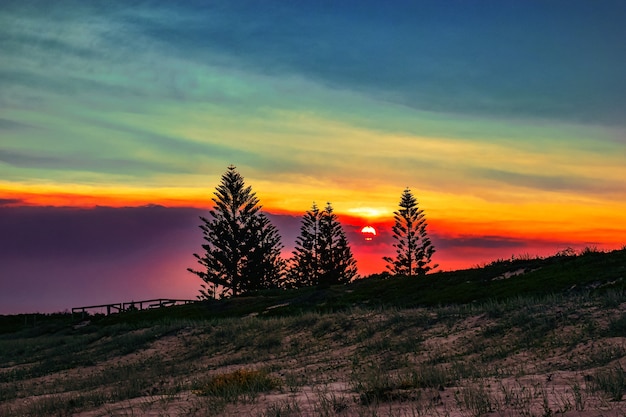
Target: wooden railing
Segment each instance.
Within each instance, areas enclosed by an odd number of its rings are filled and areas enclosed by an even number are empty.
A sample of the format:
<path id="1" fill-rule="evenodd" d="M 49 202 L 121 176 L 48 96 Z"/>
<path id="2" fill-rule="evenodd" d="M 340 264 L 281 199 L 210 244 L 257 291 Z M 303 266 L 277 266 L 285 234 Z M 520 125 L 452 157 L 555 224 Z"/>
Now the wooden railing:
<path id="1" fill-rule="evenodd" d="M 152 299 L 150 300 L 134 301 L 128 302 L 105 304 L 89 306 L 77 307 L 72 308 L 72 315 L 79 312 L 84 317 L 89 310 L 101 309 L 106 308 L 106 315 L 124 312 L 156 308 L 193 303 L 197 300 L 164 299 Z"/>

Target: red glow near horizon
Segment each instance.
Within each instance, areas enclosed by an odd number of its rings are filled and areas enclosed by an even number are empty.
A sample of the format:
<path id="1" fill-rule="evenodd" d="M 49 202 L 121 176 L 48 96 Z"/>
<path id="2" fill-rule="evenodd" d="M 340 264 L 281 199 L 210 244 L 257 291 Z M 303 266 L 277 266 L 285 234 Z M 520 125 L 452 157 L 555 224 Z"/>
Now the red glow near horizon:
<path id="1" fill-rule="evenodd" d="M 61 206 L 26 204 L 18 198 L 4 198 L 0 205 L 0 230 L 8 231 L 0 260 L 0 277 L 21 277 L 4 284 L 5 292 L 12 295 L 0 301 L 0 313 L 16 313 L 39 309 L 51 312 L 79 305 L 108 303 L 143 298 L 195 298 L 202 282 L 198 277 L 188 272 L 187 268 L 198 268 L 193 253 L 202 253 L 202 236 L 198 228 L 199 218 L 207 208 L 166 206 L 157 207 L 154 203 L 131 207 L 123 206 L 93 207 L 69 207 L 68 200 Z M 438 265 L 432 272 L 466 269 L 487 264 L 495 260 L 523 256 L 548 257 L 569 246 L 578 252 L 588 246 L 607 251 L 624 247 L 623 234 L 618 233 L 621 223 L 616 223 L 615 229 L 588 228 L 552 229 L 538 233 L 538 224 L 524 230 L 525 224 L 429 218 L 428 233 L 436 249 L 431 266 Z M 383 258 L 396 256 L 393 234 L 393 215 L 369 218 L 338 213 L 338 217 L 348 240 L 361 278 L 387 271 L 387 263 Z M 291 258 L 303 213 L 268 210 L 283 239 L 284 248 L 281 253 L 285 259 Z M 46 290 L 36 304 L 32 304 L 32 288 L 44 285 Z M 370 240 L 363 234 L 364 224 L 375 229 L 376 237 Z M 45 255 L 34 265 L 30 253 Z M 84 245 L 80 242 L 103 242 L 99 245 Z M 42 264 L 46 274 L 41 276 Z M 546 221 L 539 226 L 550 225 Z"/>
<path id="2" fill-rule="evenodd" d="M 544 230 L 546 222 L 539 224 L 524 224 L 521 230 L 519 224 L 509 222 L 444 218 L 437 218 L 430 216 L 428 220 L 428 233 L 433 239 L 437 250 L 432 263 L 440 264 L 438 270 L 452 270 L 472 267 L 498 259 L 524 254 L 535 256 L 548 256 L 568 247 L 579 250 L 587 246 L 594 246 L 604 250 L 618 249 L 624 245 L 623 234 L 617 229 L 603 229 L 591 226 L 587 231 L 555 225 L 553 230 Z M 207 196 L 204 200 L 166 197 L 156 199 L 148 193 L 135 196 L 121 192 L 117 195 L 86 195 L 79 193 L 51 192 L 47 193 L 10 191 L 4 190 L 0 195 L 5 200 L 3 207 L 37 206 L 44 207 L 78 207 L 86 209 L 102 206 L 117 208 L 146 206 L 156 204 L 173 209 L 186 208 L 209 209 L 213 204 Z M 339 219 L 347 233 L 361 276 L 383 272 L 387 264 L 381 259 L 385 256 L 395 256 L 391 229 L 394 223 L 392 212 L 387 216 L 362 216 L 351 213 L 338 213 Z M 300 218 L 304 212 L 263 207 L 268 213 L 293 218 Z M 287 235 L 295 235 L 296 229 L 283 231 Z M 284 241 L 287 247 L 293 246 L 293 241 Z"/>

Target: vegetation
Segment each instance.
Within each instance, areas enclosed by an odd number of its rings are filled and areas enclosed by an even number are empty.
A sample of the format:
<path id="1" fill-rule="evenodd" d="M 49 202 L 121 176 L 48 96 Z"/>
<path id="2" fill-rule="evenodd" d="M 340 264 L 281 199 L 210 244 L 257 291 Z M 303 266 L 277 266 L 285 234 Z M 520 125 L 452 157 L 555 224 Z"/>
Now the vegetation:
<path id="1" fill-rule="evenodd" d="M 232 164 L 223 175 L 213 198 L 215 205 L 209 212 L 210 218 L 201 217 L 201 228 L 205 242 L 202 246 L 204 254 L 193 254 L 202 268 L 198 270 L 187 268 L 206 282 L 201 287 L 199 299 L 206 300 L 246 294 L 274 288 L 328 287 L 351 282 L 357 275 L 357 267 L 344 231 L 330 203 L 321 211 L 315 203 L 303 216 L 300 230 L 289 266 L 281 256 L 282 243 L 278 231 L 260 210 L 259 200 Z M 389 269 L 394 275 L 405 276 L 424 275 L 438 265 L 431 265 L 431 259 L 435 251 L 426 231 L 427 224 L 423 210 L 418 208 L 417 201 L 408 188 L 402 194 L 399 210 L 394 213 L 395 221 L 393 236 L 395 240 L 396 258 L 385 257 Z"/>
<path id="2" fill-rule="evenodd" d="M 624 415 L 626 344 L 626 249 L 607 253 L 591 250 L 544 259 L 525 256 L 494 262 L 479 268 L 427 275 L 422 279 L 374 277 L 324 289 L 274 290 L 193 304 L 91 317 L 89 323 L 77 323 L 69 314 L 0 316 L 0 416 L 131 415 L 370 416 L 447 416 L 515 415 L 530 416 L 578 415 L 588 411 L 593 415 Z M 441 280 L 450 291 L 442 291 Z"/>
<path id="3" fill-rule="evenodd" d="M 356 264 L 343 229 L 330 203 L 322 211 L 315 205 L 303 215 L 301 231 L 289 268 L 280 253 L 283 248 L 278 230 L 261 211 L 258 199 L 250 186 L 246 186 L 244 179 L 231 164 L 222 176 L 220 185 L 216 188 L 214 200 L 215 206 L 209 212 L 210 218 L 201 217 L 201 228 L 205 242 L 202 246 L 204 254 L 193 254 L 202 268 L 198 270 L 187 269 L 197 275 L 206 283 L 201 286 L 199 299 L 206 300 L 246 294 L 256 291 L 275 288 L 295 288 L 307 286 L 329 287 L 336 284 L 350 282 L 357 274 Z"/>
<path id="4" fill-rule="evenodd" d="M 198 395 L 219 397 L 231 402 L 235 402 L 243 398 L 253 399 L 259 393 L 271 391 L 280 387 L 281 383 L 279 379 L 269 376 L 266 371 L 245 369 L 243 368 L 227 373 L 214 375 L 205 382 L 200 384 L 194 391 Z"/>
<path id="5" fill-rule="evenodd" d="M 356 264 L 342 227 L 333 211 L 332 207 L 329 202 L 324 210 L 320 211 L 315 202 L 311 209 L 305 213 L 302 219 L 300 234 L 297 239 L 289 273 L 289 286 L 294 288 L 309 286 L 329 287 L 336 284 L 349 283 L 357 274 Z"/>
<path id="6" fill-rule="evenodd" d="M 394 213 L 395 224 L 392 229 L 395 242 L 392 246 L 396 248 L 396 258 L 388 257 L 383 258 L 388 263 L 387 267 L 393 275 L 415 276 L 422 276 L 438 265 L 431 265 L 431 259 L 435 250 L 426 230 L 427 224 L 424 211 L 418 207 L 418 203 L 408 187 L 403 192 L 399 205 L 400 209 Z"/>
<path id="7" fill-rule="evenodd" d="M 206 253 L 200 255 L 194 254 L 203 269 L 197 271 L 189 268 L 189 271 L 199 276 L 208 286 L 202 286 L 200 299 L 209 299 L 218 296 L 243 294 L 260 289 L 277 287 L 284 271 L 284 263 L 280 256 L 282 246 L 279 233 L 260 209 L 259 201 L 250 186 L 245 186 L 244 179 L 232 164 L 222 176 L 221 183 L 216 189 L 214 201 L 215 207 L 209 211 L 210 218 L 201 217 L 202 222 L 201 229 L 206 243 L 202 247 Z"/>

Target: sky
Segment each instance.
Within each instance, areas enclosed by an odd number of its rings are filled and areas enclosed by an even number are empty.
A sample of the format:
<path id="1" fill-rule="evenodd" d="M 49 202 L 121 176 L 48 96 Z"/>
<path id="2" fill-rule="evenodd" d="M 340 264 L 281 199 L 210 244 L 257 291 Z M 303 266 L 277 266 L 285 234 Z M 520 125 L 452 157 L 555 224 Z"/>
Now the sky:
<path id="1" fill-rule="evenodd" d="M 297 236 L 301 215 L 314 204 L 331 202 L 349 237 L 361 276 L 384 271 L 383 256 L 393 256 L 391 225 L 402 191 L 409 186 L 428 218 L 428 230 L 437 250 L 433 258 L 441 271 L 464 268 L 515 255 L 547 256 L 568 247 L 579 249 L 589 246 L 607 250 L 626 245 L 626 3 L 621 1 L 322 1 L 138 1 L 2 0 L 0 10 L 0 314 L 60 311 L 77 306 L 155 298 L 196 298 L 201 281 L 185 269 L 196 266 L 192 253 L 200 252 L 199 216 L 212 206 L 213 192 L 228 165 L 235 165 L 280 230 L 288 257 Z M 378 238 L 366 242 L 358 231 L 367 224 L 378 228 Z"/>

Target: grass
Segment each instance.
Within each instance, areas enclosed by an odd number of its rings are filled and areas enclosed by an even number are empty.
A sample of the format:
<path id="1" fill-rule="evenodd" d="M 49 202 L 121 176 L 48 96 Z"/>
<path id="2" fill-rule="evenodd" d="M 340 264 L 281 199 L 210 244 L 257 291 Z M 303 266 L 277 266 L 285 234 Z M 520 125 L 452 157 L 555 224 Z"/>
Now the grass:
<path id="1" fill-rule="evenodd" d="M 612 401 L 621 401 L 626 391 L 626 375 L 624 369 L 620 366 L 616 366 L 596 371 L 593 380 L 593 389 L 607 394 Z"/>
<path id="2" fill-rule="evenodd" d="M 459 408 L 466 410 L 474 417 L 480 417 L 493 411 L 493 400 L 490 392 L 483 383 L 472 383 L 456 392 L 455 393 L 455 399 Z"/>
<path id="3" fill-rule="evenodd" d="M 621 310 L 626 300 L 622 279 L 625 275 L 626 250 L 604 253 L 590 250 L 581 255 L 538 259 L 526 256 L 510 260 L 500 260 L 482 268 L 434 274 L 421 278 L 372 277 L 350 285 L 318 290 L 272 291 L 226 300 L 91 318 L 91 324 L 76 329 L 71 314 L 0 316 L 0 416 L 69 415 L 87 410 L 103 410 L 102 415 L 116 414 L 119 408 L 134 416 L 149 413 L 167 415 L 175 408 L 187 415 L 237 415 L 241 406 L 247 415 L 267 416 L 344 415 L 407 415 L 448 415 L 455 411 L 470 416 L 513 409 L 520 415 L 545 415 L 594 407 L 621 411 L 626 383 L 622 367 L 626 359 L 626 314 Z M 547 380 L 547 375 L 563 375 L 565 389 L 559 390 Z M 505 279 L 493 279 L 521 268 L 528 272 Z"/>
<path id="4" fill-rule="evenodd" d="M 236 402 L 242 400 L 252 401 L 259 393 L 272 391 L 281 387 L 283 383 L 278 379 L 269 375 L 267 371 L 263 370 L 245 369 L 239 369 L 232 372 L 214 375 L 207 380 L 194 384 L 194 393 L 198 395 L 216 397 L 221 398 L 228 402 Z"/>
<path id="5" fill-rule="evenodd" d="M 186 392 L 196 396 L 197 413 L 227 413 L 229 404 L 252 403 L 272 392 L 285 395 L 304 395 L 310 387 L 317 387 L 308 399 L 317 415 L 340 415 L 340 409 L 366 413 L 385 404 L 412 404 L 426 413 L 444 406 L 431 400 L 441 393 L 451 396 L 453 405 L 471 416 L 500 407 L 529 408 L 542 398 L 524 395 L 537 389 L 522 384 L 501 395 L 489 378 L 516 379 L 532 372 L 582 372 L 602 366 L 603 372 L 593 373 L 593 387 L 598 395 L 616 398 L 620 374 L 613 372 L 626 355 L 621 338 L 614 336 L 614 322 L 621 320 L 619 306 L 626 298 L 613 293 L 587 294 L 523 298 L 460 306 L 456 305 L 414 309 L 383 308 L 365 309 L 359 307 L 337 312 L 310 312 L 284 317 L 225 318 L 206 320 L 170 320 L 164 323 L 101 324 L 34 337 L 20 333 L 6 334 L 0 338 L 0 351 L 23 349 L 17 357 L 5 353 L 0 373 L 1 415 L 62 415 L 144 397 L 171 396 L 176 398 Z M 273 404 L 259 405 L 258 415 L 306 415 L 303 404 L 287 397 Z M 604 296 L 620 301 L 613 312 L 606 310 Z M 342 380 L 347 388 L 340 392 L 323 389 Z M 582 404 L 582 389 L 577 400 L 572 389 L 568 399 L 570 405 Z M 563 358 L 573 358 L 550 364 L 541 356 Z M 18 400 L 37 395 L 37 399 L 24 405 Z M 520 369 L 520 354 L 530 370 Z M 549 318 L 556 310 L 561 316 L 556 321 Z M 214 399 L 203 404 L 201 397 Z"/>
<path id="6" fill-rule="evenodd" d="M 357 307 L 368 308 L 396 308 L 402 309 L 423 306 L 433 307 L 443 305 L 465 306 L 475 304 L 485 306 L 496 301 L 506 301 L 520 297 L 525 300 L 552 294 L 618 291 L 626 291 L 626 248 L 609 252 L 602 252 L 592 248 L 588 248 L 577 256 L 564 255 L 542 258 L 523 256 L 506 260 L 498 260 L 484 266 L 465 270 L 432 273 L 424 277 L 391 277 L 386 274 L 374 275 L 347 285 L 324 289 L 306 288 L 291 290 L 267 290 L 252 294 L 221 300 L 211 300 L 161 309 L 145 310 L 107 316 L 97 315 L 88 318 L 105 326 L 118 325 L 143 327 L 147 323 L 160 323 L 168 321 L 192 321 L 253 315 L 286 317 L 302 315 L 308 312 L 333 312 Z M 55 334 L 73 321 L 70 313 L 0 316 L 0 335 L 20 331 L 33 337 L 46 334 Z M 501 279 L 504 274 L 524 270 L 523 274 Z M 490 314 L 499 314 L 492 307 Z M 608 304 L 616 302 L 607 297 Z"/>

